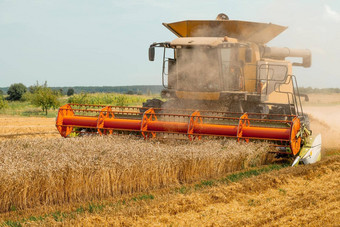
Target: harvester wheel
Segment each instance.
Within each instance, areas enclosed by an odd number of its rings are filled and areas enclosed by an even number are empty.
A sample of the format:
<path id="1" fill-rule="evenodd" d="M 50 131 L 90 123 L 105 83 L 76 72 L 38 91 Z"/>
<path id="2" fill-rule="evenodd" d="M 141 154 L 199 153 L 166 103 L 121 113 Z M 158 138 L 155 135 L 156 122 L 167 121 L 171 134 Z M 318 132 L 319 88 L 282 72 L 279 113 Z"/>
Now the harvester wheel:
<path id="1" fill-rule="evenodd" d="M 268 118 L 271 119 L 276 120 L 281 118 L 279 116 L 275 116 L 279 114 L 280 115 L 285 115 L 292 114 L 288 111 L 286 110 L 288 109 L 284 107 L 286 106 L 281 106 L 277 105 L 279 106 L 271 106 L 273 107 L 269 110 L 269 114 L 273 114 Z M 282 120 L 287 120 L 287 117 L 286 117 Z"/>
<path id="2" fill-rule="evenodd" d="M 269 109 L 267 105 L 261 105 L 260 103 L 254 102 L 244 102 L 243 105 L 243 111 L 249 113 L 254 113 L 267 114 L 269 113 Z"/>
<path id="3" fill-rule="evenodd" d="M 162 108 L 162 106 L 164 103 L 163 101 L 155 98 L 153 99 L 149 99 L 145 102 L 143 104 L 143 108 L 141 109 L 140 110 L 141 113 L 143 113 L 149 108 Z"/>

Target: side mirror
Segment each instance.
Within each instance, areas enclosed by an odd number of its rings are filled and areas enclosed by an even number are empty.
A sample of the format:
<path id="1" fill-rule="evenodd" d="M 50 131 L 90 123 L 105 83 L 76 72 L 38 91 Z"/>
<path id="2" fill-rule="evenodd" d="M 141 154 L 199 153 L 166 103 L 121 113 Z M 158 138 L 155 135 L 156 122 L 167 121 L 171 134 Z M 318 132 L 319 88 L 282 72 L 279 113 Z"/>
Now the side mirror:
<path id="1" fill-rule="evenodd" d="M 247 63 L 251 63 L 252 61 L 252 53 L 253 55 L 252 50 L 251 48 L 247 48 L 245 52 L 245 62 Z"/>
<path id="2" fill-rule="evenodd" d="M 154 46 L 150 46 L 149 49 L 149 61 L 154 61 L 155 55 L 155 47 Z"/>
<path id="3" fill-rule="evenodd" d="M 306 94 L 299 94 L 300 97 L 304 97 L 305 101 L 305 102 L 309 102 L 309 96 Z"/>

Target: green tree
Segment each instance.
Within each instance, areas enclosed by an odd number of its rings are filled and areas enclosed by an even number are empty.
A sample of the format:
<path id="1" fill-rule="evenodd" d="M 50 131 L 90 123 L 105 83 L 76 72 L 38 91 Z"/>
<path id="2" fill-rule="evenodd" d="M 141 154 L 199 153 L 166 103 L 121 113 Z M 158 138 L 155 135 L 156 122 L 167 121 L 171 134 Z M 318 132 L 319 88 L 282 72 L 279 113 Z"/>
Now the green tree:
<path id="1" fill-rule="evenodd" d="M 58 93 L 60 94 L 61 97 L 64 93 L 64 92 L 62 88 L 58 89 Z"/>
<path id="2" fill-rule="evenodd" d="M 27 92 L 23 94 L 20 100 L 21 101 L 25 101 L 23 102 L 27 101 L 31 101 L 31 98 L 33 94 L 29 92 Z"/>
<path id="3" fill-rule="evenodd" d="M 45 84 L 36 88 L 34 93 L 31 96 L 31 103 L 36 106 L 41 107 L 43 111 L 44 111 L 46 115 L 48 114 L 48 110 L 51 108 L 56 109 L 59 105 L 60 107 L 60 103 L 58 99 L 58 92 L 54 92 L 51 88 L 47 87 L 47 83 L 45 81 Z"/>
<path id="4" fill-rule="evenodd" d="M 126 93 L 126 94 L 131 95 L 135 94 L 136 93 L 132 90 L 128 90 Z"/>
<path id="5" fill-rule="evenodd" d="M 7 102 L 4 98 L 2 92 L 0 95 L 0 109 L 3 109 L 7 107 Z"/>
<path id="6" fill-rule="evenodd" d="M 36 84 L 32 85 L 28 87 L 28 91 L 33 94 L 34 92 L 35 94 L 35 92 L 41 85 L 40 86 L 37 80 Z"/>
<path id="7" fill-rule="evenodd" d="M 71 96 L 74 95 L 74 89 L 73 88 L 69 88 L 67 91 L 67 96 Z"/>
<path id="8" fill-rule="evenodd" d="M 8 96 L 9 94 L 8 100 L 13 100 L 11 101 L 20 100 L 24 93 L 26 93 L 27 89 L 27 87 L 21 83 L 15 83 L 17 84 L 12 84 L 9 88 L 7 92 Z"/>
<path id="9" fill-rule="evenodd" d="M 68 98 L 68 103 L 87 104 L 90 104 L 90 98 L 87 93 L 80 92 L 82 93 L 75 95 L 74 95 Z"/>

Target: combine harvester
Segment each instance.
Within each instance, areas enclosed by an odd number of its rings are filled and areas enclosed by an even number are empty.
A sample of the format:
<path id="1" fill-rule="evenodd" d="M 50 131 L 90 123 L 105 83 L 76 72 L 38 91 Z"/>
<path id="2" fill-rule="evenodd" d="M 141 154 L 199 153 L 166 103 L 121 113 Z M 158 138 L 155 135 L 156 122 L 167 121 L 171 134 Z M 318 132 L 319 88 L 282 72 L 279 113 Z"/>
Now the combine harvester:
<path id="1" fill-rule="evenodd" d="M 164 88 L 162 95 L 166 102 L 156 99 L 149 100 L 140 107 L 128 107 L 74 104 L 67 104 L 59 108 L 56 126 L 62 136 L 67 137 L 73 134 L 93 133 L 102 135 L 125 132 L 138 132 L 146 138 L 163 137 L 186 137 L 190 140 L 213 137 L 229 137 L 242 141 L 257 140 L 272 141 L 277 150 L 278 156 L 295 158 L 293 165 L 301 163 L 308 164 L 318 162 L 321 157 L 321 135 L 313 136 L 309 126 L 308 116 L 303 113 L 300 96 L 304 96 L 308 100 L 306 95 L 299 94 L 296 78 L 292 73 L 292 66 L 311 67 L 311 54 L 309 50 L 304 50 L 274 47 L 269 47 L 265 44 L 284 31 L 287 27 L 271 24 L 231 20 L 224 14 L 219 14 L 216 20 L 193 20 L 162 24 L 179 37 L 171 42 L 153 43 L 149 49 L 149 60 L 153 62 L 155 54 L 155 47 L 164 48 L 163 57 L 162 80 Z M 302 58 L 301 62 L 289 62 L 286 57 Z"/>

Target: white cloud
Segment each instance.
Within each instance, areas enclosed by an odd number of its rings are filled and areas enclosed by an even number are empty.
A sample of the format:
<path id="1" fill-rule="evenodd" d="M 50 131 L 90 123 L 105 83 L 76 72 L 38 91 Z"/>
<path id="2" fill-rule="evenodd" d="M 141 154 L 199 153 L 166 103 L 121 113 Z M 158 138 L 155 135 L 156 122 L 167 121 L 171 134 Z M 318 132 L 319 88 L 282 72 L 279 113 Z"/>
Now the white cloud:
<path id="1" fill-rule="evenodd" d="M 331 9 L 331 7 L 327 5 L 323 6 L 325 7 L 325 15 L 329 18 L 337 22 L 340 22 L 340 13 L 337 12 Z"/>

